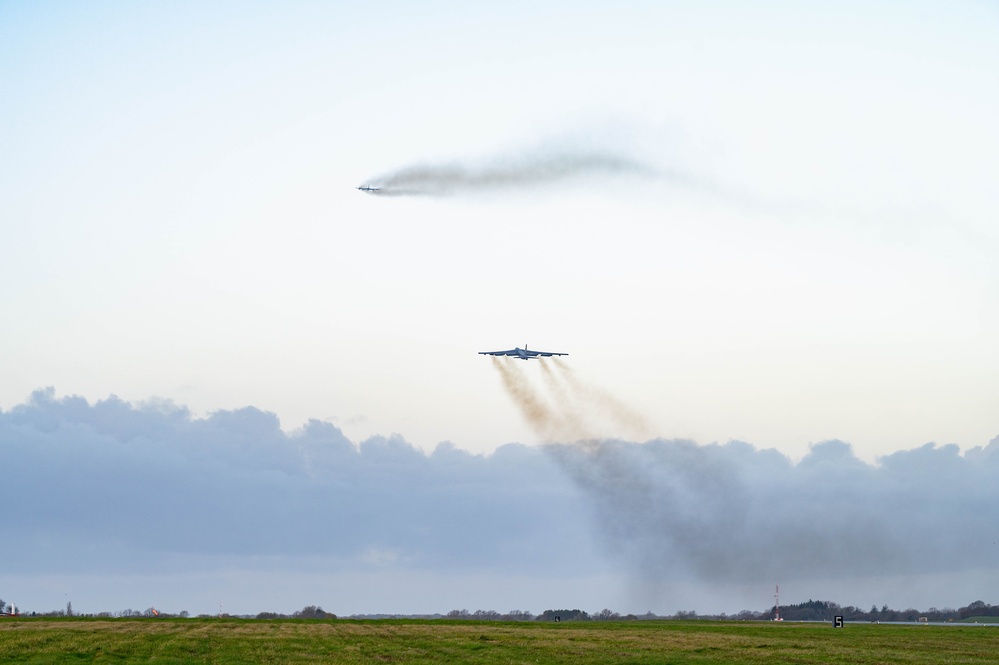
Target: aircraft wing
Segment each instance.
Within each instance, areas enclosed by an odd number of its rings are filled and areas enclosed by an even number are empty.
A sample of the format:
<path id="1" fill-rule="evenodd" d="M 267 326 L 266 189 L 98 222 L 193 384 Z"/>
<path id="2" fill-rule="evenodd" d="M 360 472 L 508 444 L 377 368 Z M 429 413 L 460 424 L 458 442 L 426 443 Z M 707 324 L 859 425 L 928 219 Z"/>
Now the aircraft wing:
<path id="1" fill-rule="evenodd" d="M 525 359 L 541 357 L 558 356 L 568 355 L 567 353 L 551 352 L 538 351 L 516 348 L 509 350 L 498 351 L 478 352 L 482 355 L 501 356 L 510 356 Z"/>

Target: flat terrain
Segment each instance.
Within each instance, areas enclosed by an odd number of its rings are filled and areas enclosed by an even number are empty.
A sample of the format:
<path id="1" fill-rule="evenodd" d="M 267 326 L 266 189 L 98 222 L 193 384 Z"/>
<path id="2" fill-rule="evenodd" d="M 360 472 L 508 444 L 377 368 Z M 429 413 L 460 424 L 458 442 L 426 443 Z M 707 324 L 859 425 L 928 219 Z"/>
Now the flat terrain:
<path id="1" fill-rule="evenodd" d="M 391 620 L 369 621 L 333 620 L 149 619 L 18 619 L 0 618 L 0 663 L 235 663 L 676 663 L 815 663 L 954 664 L 994 662 L 999 656 L 999 628 L 961 624 L 948 626 L 847 624 L 842 630 L 826 624 L 675 621 L 524 623 L 459 621 Z"/>

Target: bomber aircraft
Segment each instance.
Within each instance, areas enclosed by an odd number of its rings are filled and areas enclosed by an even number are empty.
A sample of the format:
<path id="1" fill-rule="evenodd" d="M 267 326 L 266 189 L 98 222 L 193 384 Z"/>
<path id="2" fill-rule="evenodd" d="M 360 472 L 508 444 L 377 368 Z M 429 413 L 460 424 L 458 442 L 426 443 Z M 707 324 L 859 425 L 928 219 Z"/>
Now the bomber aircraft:
<path id="1" fill-rule="evenodd" d="M 516 348 L 511 350 L 495 351 L 479 352 L 480 355 L 503 356 L 510 356 L 526 360 L 539 357 L 562 356 L 569 355 L 566 353 L 538 351 L 528 350 L 526 343 L 524 348 Z"/>

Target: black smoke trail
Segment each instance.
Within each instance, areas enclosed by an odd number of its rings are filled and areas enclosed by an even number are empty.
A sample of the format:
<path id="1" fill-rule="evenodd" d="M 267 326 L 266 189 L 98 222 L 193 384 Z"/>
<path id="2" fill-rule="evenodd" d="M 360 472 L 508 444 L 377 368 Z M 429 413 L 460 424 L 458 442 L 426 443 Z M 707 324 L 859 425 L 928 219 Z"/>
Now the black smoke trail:
<path id="1" fill-rule="evenodd" d="M 455 162 L 440 164 L 420 164 L 404 167 L 367 180 L 362 186 L 372 188 L 369 194 L 379 196 L 418 196 L 439 197 L 470 193 L 480 193 L 549 186 L 575 179 L 596 176 L 650 176 L 656 174 L 652 168 L 636 160 L 609 152 L 593 151 L 578 152 L 562 151 L 537 153 L 524 157 L 500 159 L 478 164 Z"/>

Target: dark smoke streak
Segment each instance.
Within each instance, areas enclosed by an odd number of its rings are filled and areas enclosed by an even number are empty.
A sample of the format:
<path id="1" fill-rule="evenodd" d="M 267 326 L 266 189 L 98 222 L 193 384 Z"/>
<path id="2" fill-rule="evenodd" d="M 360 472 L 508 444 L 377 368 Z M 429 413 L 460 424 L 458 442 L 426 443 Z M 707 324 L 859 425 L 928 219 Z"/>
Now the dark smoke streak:
<path id="1" fill-rule="evenodd" d="M 583 383 L 566 363 L 558 358 L 554 358 L 554 364 L 558 371 L 562 380 L 567 384 L 574 395 L 585 400 L 590 408 L 596 410 L 619 426 L 624 428 L 630 435 L 642 438 L 651 436 L 651 427 L 647 419 L 642 415 L 605 391 L 597 387 Z"/>
<path id="2" fill-rule="evenodd" d="M 555 413 L 533 388 L 522 369 L 513 363 L 521 361 L 508 360 L 493 356 L 491 359 L 494 367 L 498 370 L 504 387 L 524 417 L 535 431 L 546 438 L 559 429 L 557 424 L 558 419 Z"/>
<path id="3" fill-rule="evenodd" d="M 377 196 L 441 196 L 551 185 L 572 179 L 595 175 L 654 175 L 655 171 L 646 165 L 628 158 L 605 152 L 562 152 L 536 155 L 532 157 L 494 162 L 476 166 L 459 163 L 414 165 L 370 179 L 363 185 L 379 189 L 367 193 Z"/>
<path id="4" fill-rule="evenodd" d="M 559 429 L 559 441 L 579 441 L 592 439 L 597 437 L 596 428 L 588 417 L 578 400 L 574 400 L 565 383 L 561 381 L 551 367 L 547 359 L 541 358 L 539 362 L 542 370 L 542 376 L 549 391 L 552 395 L 559 411 L 559 420 L 562 425 Z"/>
<path id="5" fill-rule="evenodd" d="M 528 366 L 539 365 L 549 400 L 531 382 L 523 361 L 492 357 L 493 365 L 499 371 L 504 388 L 534 431 L 542 440 L 550 442 L 566 442 L 594 440 L 606 435 L 608 429 L 623 429 L 629 433 L 643 435 L 649 430 L 644 418 L 602 390 L 585 384 L 573 374 L 571 370 L 557 359 L 541 359 L 526 361 Z"/>
<path id="6" fill-rule="evenodd" d="M 955 446 L 929 446 L 888 456 L 875 467 L 856 458 L 848 444 L 836 441 L 819 444 L 797 465 L 775 450 L 758 450 L 745 443 L 700 446 L 691 441 L 658 439 L 639 444 L 594 437 L 603 418 L 616 426 L 647 427 L 645 419 L 604 390 L 584 384 L 564 362 L 544 360 L 537 363 L 551 402 L 544 400 L 518 361 L 496 362 L 508 392 L 537 433 L 549 442 L 544 447 L 584 493 L 606 551 L 629 569 L 643 590 L 653 596 L 692 578 L 723 585 L 755 585 L 763 583 L 928 574 L 994 567 L 999 498 L 999 440 L 961 456 Z"/>
<path id="7" fill-rule="evenodd" d="M 993 503 L 999 496 L 994 477 L 999 468 L 999 438 L 987 448 L 961 457 L 955 447 L 927 447 L 893 454 L 874 467 L 857 459 L 848 445 L 837 441 L 819 444 L 797 465 L 773 450 L 759 451 L 744 443 L 701 446 L 689 441 L 654 440 L 644 444 L 602 441 L 578 445 L 550 445 L 546 447 L 587 496 L 606 550 L 627 565 L 645 586 L 682 580 L 690 576 L 720 584 L 757 584 L 763 581 L 885 576 L 994 567 L 996 529 Z"/>
<path id="8" fill-rule="evenodd" d="M 609 441 L 594 441 L 581 445 L 550 445 L 548 450 L 589 498 L 595 516 L 599 533 L 609 552 L 628 561 L 645 584 L 665 576 L 697 574 L 706 575 L 725 571 L 724 548 L 715 547 L 723 533 L 736 538 L 744 518 L 745 503 L 737 499 L 742 492 L 733 469 L 725 464 L 711 464 L 699 454 L 696 447 L 683 441 L 664 448 L 656 441 L 645 446 Z"/>

